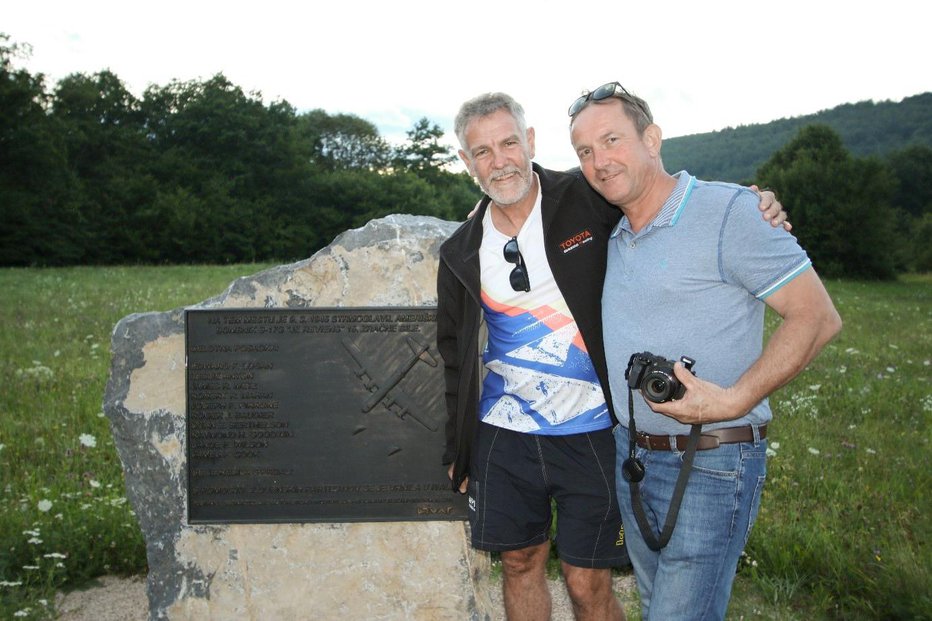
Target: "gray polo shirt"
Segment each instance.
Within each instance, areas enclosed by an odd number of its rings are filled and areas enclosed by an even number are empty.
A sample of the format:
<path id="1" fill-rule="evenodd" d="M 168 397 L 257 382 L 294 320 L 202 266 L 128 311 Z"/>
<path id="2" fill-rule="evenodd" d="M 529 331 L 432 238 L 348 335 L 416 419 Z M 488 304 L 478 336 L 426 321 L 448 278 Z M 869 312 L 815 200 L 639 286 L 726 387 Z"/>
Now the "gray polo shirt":
<path id="1" fill-rule="evenodd" d="M 733 184 L 699 181 L 684 171 L 676 174 L 677 186 L 653 221 L 635 234 L 626 216 L 620 221 L 609 240 L 608 265 L 602 300 L 604 335 L 611 390 L 621 424 L 628 426 L 628 391 L 624 374 L 632 353 L 647 351 L 676 361 L 684 354 L 696 360 L 694 370 L 698 377 L 725 387 L 732 386 L 762 353 L 765 298 L 811 266 L 809 258 L 790 233 L 763 220 L 758 209 L 759 198 L 752 190 Z M 649 409 L 641 394 L 633 393 L 637 430 L 651 434 L 676 435 L 688 433 L 690 427 Z M 705 429 L 766 423 L 772 415 L 766 398 L 741 419 L 706 425 Z"/>

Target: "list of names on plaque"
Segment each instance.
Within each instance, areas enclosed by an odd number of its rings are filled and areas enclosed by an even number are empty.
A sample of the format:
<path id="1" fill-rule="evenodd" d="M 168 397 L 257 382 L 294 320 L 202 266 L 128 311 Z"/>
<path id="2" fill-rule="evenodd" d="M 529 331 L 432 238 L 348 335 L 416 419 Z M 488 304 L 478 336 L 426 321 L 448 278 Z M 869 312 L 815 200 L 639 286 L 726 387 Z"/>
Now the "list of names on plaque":
<path id="1" fill-rule="evenodd" d="M 289 309 L 188 311 L 186 319 L 188 504 L 190 522 L 350 521 L 466 518 L 462 497 L 452 493 L 440 461 L 443 446 L 442 365 L 435 350 L 435 309 L 418 307 L 378 309 Z"/>

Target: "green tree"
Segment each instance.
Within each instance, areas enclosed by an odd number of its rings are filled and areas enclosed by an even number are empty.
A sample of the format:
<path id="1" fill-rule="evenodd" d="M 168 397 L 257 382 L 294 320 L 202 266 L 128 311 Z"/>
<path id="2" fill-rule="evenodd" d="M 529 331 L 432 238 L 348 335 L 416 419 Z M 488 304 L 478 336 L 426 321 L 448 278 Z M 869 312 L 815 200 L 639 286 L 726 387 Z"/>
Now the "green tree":
<path id="1" fill-rule="evenodd" d="M 780 197 L 795 224 L 794 230 L 821 275 L 831 277 L 892 278 L 894 274 L 894 258 L 889 250 L 894 244 L 895 213 L 891 206 L 895 183 L 889 168 L 875 158 L 855 159 L 844 149 L 840 137 L 831 128 L 821 125 L 811 125 L 802 129 L 792 141 L 773 155 L 758 171 L 759 186 L 778 188 Z"/>
<path id="2" fill-rule="evenodd" d="M 919 217 L 932 211 L 932 148 L 925 145 L 913 145 L 901 150 L 892 153 L 886 158 L 897 181 L 897 188 L 893 198 L 893 204 L 913 217 Z"/>
<path id="3" fill-rule="evenodd" d="M 92 75 L 72 74 L 58 82 L 52 100 L 52 112 L 63 129 L 70 171 L 77 181 L 77 190 L 74 200 L 81 217 L 80 229 L 84 239 L 81 260 L 86 263 L 118 263 L 130 260 L 150 260 L 156 256 L 151 247 L 151 229 L 139 220 L 154 199 L 157 190 L 155 181 L 149 173 L 152 151 L 143 133 L 139 103 L 116 75 L 109 71 L 103 71 Z"/>
<path id="4" fill-rule="evenodd" d="M 48 113 L 49 97 L 45 91 L 45 77 L 14 67 L 14 60 L 29 56 L 29 46 L 11 43 L 7 35 L 0 33 L 0 265 L 48 265 L 69 263 L 79 259 L 81 246 L 77 225 L 78 216 L 71 203 L 73 180 L 68 171 L 65 147 L 59 125 Z"/>
<path id="5" fill-rule="evenodd" d="M 427 117 L 423 117 L 417 121 L 412 129 L 406 132 L 408 137 L 407 143 L 396 149 L 394 160 L 394 167 L 399 170 L 409 171 L 426 178 L 433 179 L 451 163 L 456 160 L 456 156 L 450 152 L 450 148 L 441 144 L 444 132 L 440 126 L 436 124 L 431 125 Z"/>
<path id="6" fill-rule="evenodd" d="M 174 231 L 172 237 L 162 237 L 159 244 L 164 250 L 190 248 L 183 256 L 185 261 L 235 261 L 274 257 L 281 249 L 281 229 L 292 215 L 307 207 L 301 189 L 311 165 L 303 159 L 294 107 L 286 102 L 278 101 L 266 106 L 258 93 L 247 94 L 220 73 L 205 82 L 175 82 L 163 87 L 154 86 L 147 89 L 142 102 L 147 139 L 153 144 L 158 157 L 152 171 L 162 188 L 152 217 L 169 221 L 163 232 Z M 182 216 L 178 206 L 198 207 L 198 213 Z"/>
<path id="7" fill-rule="evenodd" d="M 306 156 L 315 166 L 328 171 L 347 169 L 377 171 L 384 170 L 390 160 L 391 150 L 389 144 L 380 136 L 375 124 L 351 114 L 342 114 L 330 115 L 319 108 L 301 115 L 298 119 L 297 135 Z"/>

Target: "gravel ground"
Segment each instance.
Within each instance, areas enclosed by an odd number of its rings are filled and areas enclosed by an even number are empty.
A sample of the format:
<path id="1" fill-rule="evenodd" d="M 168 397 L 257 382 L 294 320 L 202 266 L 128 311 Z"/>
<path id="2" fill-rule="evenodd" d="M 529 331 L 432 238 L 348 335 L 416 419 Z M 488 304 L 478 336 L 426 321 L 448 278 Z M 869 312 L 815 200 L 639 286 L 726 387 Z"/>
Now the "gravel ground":
<path id="1" fill-rule="evenodd" d="M 56 601 L 59 621 L 147 621 L 148 604 L 145 589 L 145 576 L 124 577 L 106 576 L 92 582 L 89 588 L 59 595 Z M 553 610 L 552 621 L 572 621 L 573 617 L 569 600 L 561 579 L 550 580 L 551 591 L 553 598 Z M 631 574 L 614 577 L 614 589 L 624 603 L 634 597 L 634 580 Z M 497 584 L 492 593 L 492 600 L 497 612 L 494 621 L 504 621 L 500 588 Z"/>

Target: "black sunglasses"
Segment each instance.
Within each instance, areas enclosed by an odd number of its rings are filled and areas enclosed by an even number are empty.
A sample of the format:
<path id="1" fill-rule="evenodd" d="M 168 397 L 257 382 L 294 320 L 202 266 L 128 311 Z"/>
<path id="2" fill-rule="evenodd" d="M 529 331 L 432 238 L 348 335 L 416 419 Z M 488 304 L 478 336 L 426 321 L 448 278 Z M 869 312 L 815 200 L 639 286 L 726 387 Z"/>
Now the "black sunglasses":
<path id="1" fill-rule="evenodd" d="M 590 100 L 595 101 L 600 101 L 617 95 L 623 98 L 631 98 L 632 96 L 619 82 L 615 81 L 604 84 L 592 91 L 576 99 L 568 108 L 568 115 L 572 117 L 580 111 Z"/>
<path id="2" fill-rule="evenodd" d="M 510 274 L 509 279 L 513 290 L 529 292 L 530 288 L 529 278 L 523 257 L 520 252 L 516 236 L 512 237 L 505 245 L 503 249 L 503 255 L 505 260 L 516 265 Z"/>

